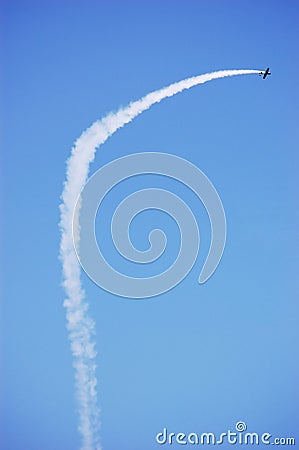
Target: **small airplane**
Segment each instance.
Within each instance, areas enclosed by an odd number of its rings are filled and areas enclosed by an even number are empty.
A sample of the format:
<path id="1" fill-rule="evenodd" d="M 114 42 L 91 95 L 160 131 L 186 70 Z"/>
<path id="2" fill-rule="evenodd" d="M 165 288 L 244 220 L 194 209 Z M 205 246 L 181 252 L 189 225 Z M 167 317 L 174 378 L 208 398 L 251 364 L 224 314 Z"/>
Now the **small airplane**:
<path id="1" fill-rule="evenodd" d="M 268 75 L 272 75 L 271 74 L 269 66 L 264 72 L 260 72 L 259 76 L 260 75 L 261 77 L 263 74 L 263 79 L 265 79 Z"/>

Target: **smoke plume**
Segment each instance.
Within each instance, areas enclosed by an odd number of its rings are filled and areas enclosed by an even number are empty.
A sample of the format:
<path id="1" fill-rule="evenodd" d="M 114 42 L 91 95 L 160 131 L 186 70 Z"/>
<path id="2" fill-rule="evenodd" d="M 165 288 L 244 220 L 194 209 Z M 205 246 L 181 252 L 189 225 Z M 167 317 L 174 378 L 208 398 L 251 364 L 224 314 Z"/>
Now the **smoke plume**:
<path id="1" fill-rule="evenodd" d="M 63 284 L 67 297 L 63 304 L 66 309 L 67 328 L 74 362 L 76 386 L 76 392 L 79 408 L 79 428 L 82 438 L 82 450 L 101 450 L 98 434 L 99 426 L 99 411 L 97 403 L 96 380 L 95 372 L 96 368 L 95 360 L 96 354 L 94 338 L 94 321 L 89 317 L 87 304 L 81 282 L 80 271 L 80 266 L 74 249 L 72 233 L 72 221 L 74 208 L 80 192 L 87 180 L 90 163 L 94 160 L 96 149 L 101 145 L 114 133 L 153 105 L 184 90 L 211 80 L 238 75 L 255 74 L 261 72 L 258 70 L 224 70 L 192 77 L 172 84 L 166 87 L 148 94 L 139 100 L 132 102 L 126 107 L 120 109 L 114 113 L 110 113 L 102 119 L 95 122 L 76 140 L 67 163 L 66 179 L 62 195 L 62 202 L 60 206 L 61 216 L 60 226 L 61 234 L 60 255 L 63 267 Z M 79 232 L 75 234 L 79 237 Z"/>

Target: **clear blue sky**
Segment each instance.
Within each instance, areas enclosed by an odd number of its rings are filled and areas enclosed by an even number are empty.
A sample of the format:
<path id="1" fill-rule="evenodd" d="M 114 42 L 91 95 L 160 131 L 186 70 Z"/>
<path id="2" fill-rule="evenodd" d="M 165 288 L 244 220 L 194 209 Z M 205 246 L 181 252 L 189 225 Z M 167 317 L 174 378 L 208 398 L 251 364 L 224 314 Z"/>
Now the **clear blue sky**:
<path id="1" fill-rule="evenodd" d="M 59 250 L 58 208 L 67 159 L 73 142 L 93 121 L 149 92 L 186 77 L 219 69 L 271 67 L 272 75 L 265 81 L 253 75 L 215 81 L 192 89 L 157 105 L 113 136 L 100 150 L 92 167 L 92 172 L 117 157 L 144 151 L 160 151 L 176 154 L 194 163 L 212 180 L 220 195 L 226 212 L 228 227 L 227 245 L 222 262 L 214 275 L 205 285 L 199 286 L 196 281 L 209 244 L 209 226 L 202 206 L 186 191 L 186 201 L 198 215 L 203 243 L 199 258 L 189 276 L 173 290 L 154 299 L 138 301 L 125 300 L 102 291 L 84 275 L 83 281 L 97 330 L 99 397 L 101 412 L 101 440 L 105 450 L 153 450 L 159 448 L 153 439 L 164 426 L 175 432 L 224 432 L 239 420 L 247 422 L 249 431 L 268 432 L 276 436 L 296 436 L 299 443 L 298 426 L 298 282 L 296 278 L 298 270 L 298 4 L 294 1 L 62 1 L 10 1 L 1 1 L 2 58 L 1 87 L 3 222 L 3 289 L 1 334 L 3 343 L 2 410 L 4 418 L 0 446 L 6 450 L 70 450 L 79 448 L 72 362 L 65 326 Z M 136 178 L 136 189 L 145 186 Z"/>

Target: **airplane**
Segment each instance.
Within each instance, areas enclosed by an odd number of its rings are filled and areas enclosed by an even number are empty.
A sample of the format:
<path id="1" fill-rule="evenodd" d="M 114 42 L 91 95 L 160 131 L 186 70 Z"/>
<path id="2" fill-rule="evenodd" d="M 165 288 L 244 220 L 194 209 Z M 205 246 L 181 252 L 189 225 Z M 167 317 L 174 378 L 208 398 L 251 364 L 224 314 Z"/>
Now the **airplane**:
<path id="1" fill-rule="evenodd" d="M 269 66 L 264 72 L 260 72 L 259 76 L 260 74 L 260 76 L 263 75 L 263 79 L 265 79 L 268 75 L 272 75 L 271 74 Z"/>

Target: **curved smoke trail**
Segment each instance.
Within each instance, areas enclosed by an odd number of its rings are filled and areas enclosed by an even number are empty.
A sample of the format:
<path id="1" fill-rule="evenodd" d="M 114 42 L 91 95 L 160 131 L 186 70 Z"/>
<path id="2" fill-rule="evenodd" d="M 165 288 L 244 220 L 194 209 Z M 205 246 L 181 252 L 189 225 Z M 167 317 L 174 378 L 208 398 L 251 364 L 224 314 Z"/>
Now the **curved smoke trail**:
<path id="1" fill-rule="evenodd" d="M 96 149 L 101 145 L 115 132 L 144 111 L 165 98 L 170 97 L 184 90 L 211 80 L 238 75 L 255 74 L 261 72 L 257 70 L 224 70 L 192 77 L 172 84 L 162 89 L 149 93 L 141 99 L 130 103 L 127 107 L 119 109 L 116 113 L 110 113 L 104 118 L 93 123 L 77 140 L 72 149 L 71 155 L 67 162 L 66 179 L 62 196 L 62 204 L 60 205 L 61 217 L 60 225 L 61 231 L 60 255 L 63 267 L 63 285 L 68 298 L 63 302 L 66 309 L 67 326 L 74 362 L 77 396 L 79 404 L 79 430 L 82 436 L 82 450 L 101 450 L 98 437 L 99 419 L 99 413 L 97 402 L 95 369 L 96 369 L 95 359 L 96 353 L 93 339 L 94 329 L 94 321 L 88 316 L 88 305 L 84 299 L 85 295 L 82 288 L 80 275 L 81 269 L 74 249 L 72 231 L 72 219 L 76 201 L 87 179 L 89 167 L 95 156 Z"/>

